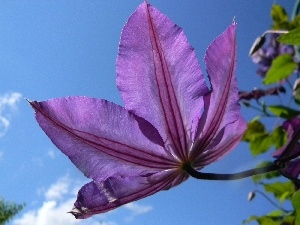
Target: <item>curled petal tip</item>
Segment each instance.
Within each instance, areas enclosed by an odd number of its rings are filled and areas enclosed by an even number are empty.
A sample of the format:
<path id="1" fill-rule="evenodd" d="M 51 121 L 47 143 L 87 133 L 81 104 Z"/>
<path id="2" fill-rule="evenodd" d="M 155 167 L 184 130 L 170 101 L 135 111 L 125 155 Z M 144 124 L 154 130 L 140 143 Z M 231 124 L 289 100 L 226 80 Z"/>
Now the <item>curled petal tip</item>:
<path id="1" fill-rule="evenodd" d="M 30 105 L 32 101 L 28 100 L 30 99 L 25 98 L 26 102 L 27 101 Z"/>
<path id="2" fill-rule="evenodd" d="M 237 25 L 236 18 L 234 15 L 232 22 L 232 25 Z"/>
<path id="3" fill-rule="evenodd" d="M 38 111 L 40 107 L 39 102 L 35 101 L 31 101 L 27 99 L 26 98 L 27 101 L 36 113 Z"/>
<path id="4" fill-rule="evenodd" d="M 76 220 L 81 214 L 80 211 L 78 209 L 74 208 L 70 211 L 66 213 L 68 213 L 73 214 L 71 215 L 75 216 Z"/>
<path id="5" fill-rule="evenodd" d="M 35 101 L 30 101 L 29 99 L 25 99 L 32 108 L 36 111 L 37 106 L 37 102 Z"/>
<path id="6" fill-rule="evenodd" d="M 71 214 L 77 219 L 81 217 L 83 215 L 81 211 L 74 207 L 75 208 L 71 208 L 73 209 L 67 213 L 70 213 Z"/>

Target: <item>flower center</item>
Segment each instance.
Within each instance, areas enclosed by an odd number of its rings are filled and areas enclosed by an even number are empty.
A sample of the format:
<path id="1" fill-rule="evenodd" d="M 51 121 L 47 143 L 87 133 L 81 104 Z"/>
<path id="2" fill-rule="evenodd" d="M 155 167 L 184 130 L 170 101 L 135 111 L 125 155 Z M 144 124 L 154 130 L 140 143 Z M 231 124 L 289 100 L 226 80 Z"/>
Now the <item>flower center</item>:
<path id="1" fill-rule="evenodd" d="M 184 163 L 183 161 L 180 167 L 181 172 L 182 171 L 186 171 L 186 168 L 191 166 L 191 162 L 189 161 L 185 161 Z"/>

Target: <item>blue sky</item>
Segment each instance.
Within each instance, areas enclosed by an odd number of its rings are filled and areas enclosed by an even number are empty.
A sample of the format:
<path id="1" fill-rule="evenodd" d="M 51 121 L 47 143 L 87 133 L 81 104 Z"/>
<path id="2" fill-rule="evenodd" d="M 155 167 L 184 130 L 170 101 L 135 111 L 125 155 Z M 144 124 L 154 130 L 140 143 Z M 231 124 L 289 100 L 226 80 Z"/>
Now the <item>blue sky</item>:
<path id="1" fill-rule="evenodd" d="M 76 220 L 67 213 L 72 207 L 77 191 L 88 180 L 75 167 L 51 142 L 41 130 L 35 120 L 33 111 L 24 99 L 37 100 L 44 100 L 57 97 L 80 95 L 102 98 L 123 105 L 115 83 L 115 63 L 121 30 L 129 16 L 142 1 L 109 0 L 111 1 L 0 1 L 0 126 L 0 196 L 19 203 L 26 202 L 26 208 L 9 224 L 16 225 L 34 225 L 93 224 L 112 225 L 133 224 L 138 225 L 225 224 L 241 224 L 242 220 L 253 214 L 258 215 L 268 212 L 274 208 L 265 200 L 259 197 L 250 203 L 246 201 L 248 193 L 258 187 L 254 186 L 250 178 L 239 181 L 224 182 L 216 181 L 201 181 L 190 179 L 177 187 L 125 206 L 114 211 L 85 220 Z M 273 0 L 230 1 L 220 0 L 216 1 L 182 0 L 165 1 L 153 0 L 149 2 L 184 29 L 190 43 L 196 50 L 197 55 L 204 71 L 203 58 L 206 48 L 213 39 L 225 30 L 235 16 L 238 26 L 237 34 L 238 46 L 238 59 L 237 76 L 240 89 L 249 90 L 255 87 L 261 87 L 261 81 L 255 73 L 256 67 L 248 56 L 248 52 L 255 38 L 269 28 L 271 21 L 269 13 Z M 252 159 L 246 144 L 241 144 L 235 151 L 220 161 L 206 168 L 209 172 L 235 172 L 251 168 L 263 159 Z M 294 1 L 289 0 L 279 1 L 291 14 Z M 243 110 L 244 117 L 249 120 L 255 116 L 254 112 Z"/>

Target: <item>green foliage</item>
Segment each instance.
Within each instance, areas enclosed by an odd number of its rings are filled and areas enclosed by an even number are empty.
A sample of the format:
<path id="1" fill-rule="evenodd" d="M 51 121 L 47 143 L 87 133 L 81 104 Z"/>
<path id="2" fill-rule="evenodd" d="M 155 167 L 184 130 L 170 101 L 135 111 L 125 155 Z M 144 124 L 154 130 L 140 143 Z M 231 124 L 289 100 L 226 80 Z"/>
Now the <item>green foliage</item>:
<path id="1" fill-rule="evenodd" d="M 272 7 L 271 12 L 271 16 L 274 24 L 273 24 L 272 28 L 275 29 L 286 29 L 289 25 L 289 18 L 284 8 L 281 6 L 277 4 L 274 4 Z"/>
<path id="2" fill-rule="evenodd" d="M 295 192 L 292 198 L 292 203 L 296 213 L 295 224 L 300 224 L 300 191 L 298 190 L 299 191 Z"/>
<path id="3" fill-rule="evenodd" d="M 250 144 L 250 149 L 253 156 L 258 156 L 256 155 L 262 154 L 269 150 L 272 145 L 274 145 L 276 149 L 277 148 L 281 147 L 286 143 L 287 137 L 286 133 L 285 132 L 281 127 L 276 127 L 273 131 L 269 133 L 265 128 L 264 126 L 259 120 L 255 119 L 255 120 L 250 121 L 247 126 L 247 129 L 243 137 L 243 141 L 249 142 Z"/>
<path id="4" fill-rule="evenodd" d="M 263 81 L 264 86 L 272 84 L 276 87 L 283 86 L 286 92 L 278 93 L 280 103 L 269 105 L 265 95 L 256 101 L 258 107 L 247 102 L 246 107 L 255 109 L 261 113 L 259 118 L 249 122 L 243 140 L 249 143 L 250 149 L 253 156 L 257 156 L 270 150 L 278 149 L 287 144 L 287 134 L 280 124 L 287 120 L 295 118 L 300 116 L 299 106 L 300 104 L 300 77 L 294 77 L 296 70 L 299 74 L 299 69 L 297 63 L 300 59 L 300 0 L 296 0 L 293 16 L 291 20 L 283 7 L 277 4 L 272 5 L 271 14 L 273 22 L 272 29 L 277 30 L 290 31 L 286 34 L 282 35 L 277 39 L 280 43 L 294 45 L 295 55 L 287 54 L 281 54 L 274 59 Z M 284 178 L 280 178 L 280 172 L 272 172 L 253 176 L 253 182 L 262 187 L 264 191 L 257 190 L 252 193 L 259 194 L 269 202 L 278 209 L 264 215 L 257 216 L 253 215 L 243 222 L 244 224 L 254 222 L 260 225 L 300 225 L 300 190 L 296 190 L 297 186 L 291 181 L 284 182 Z M 275 128 L 269 131 L 265 127 L 263 119 L 267 117 L 269 119 L 274 119 Z M 259 167 L 265 167 L 273 163 L 266 161 L 256 166 Z M 288 82 L 295 81 L 294 87 Z M 295 102 L 287 100 L 290 96 Z M 287 95 L 284 99 L 280 98 L 281 95 Z M 273 33 L 269 31 L 265 33 Z M 270 156 L 273 153 L 269 152 Z M 276 48 L 275 44 L 273 47 Z"/>
<path id="5" fill-rule="evenodd" d="M 299 115 L 300 115 L 300 111 L 284 106 L 280 105 L 274 105 L 272 106 L 268 106 L 268 110 L 272 112 L 275 115 L 282 118 L 289 119 L 296 117 Z"/>
<path id="6" fill-rule="evenodd" d="M 276 83 L 283 80 L 287 78 L 294 72 L 297 67 L 297 65 L 294 61 L 293 57 L 289 54 L 282 54 L 284 55 L 280 55 L 275 59 L 273 60 L 270 68 L 267 73 L 265 78 L 263 81 L 264 84 L 267 85 Z"/>
<path id="7" fill-rule="evenodd" d="M 293 91 L 293 93 L 294 99 L 297 104 L 300 104 L 300 78 L 299 78 L 297 79 L 296 80 L 294 84 Z"/>
<path id="8" fill-rule="evenodd" d="M 257 156 L 257 155 L 265 153 L 272 145 L 272 140 L 270 136 L 266 133 L 259 136 L 254 140 L 250 143 L 250 149 L 253 156 Z"/>
<path id="9" fill-rule="evenodd" d="M 275 128 L 271 134 L 273 144 L 276 149 L 278 149 L 286 144 L 287 140 L 287 135 L 286 131 L 283 130 L 281 126 L 279 126 Z"/>
<path id="10" fill-rule="evenodd" d="M 247 126 L 247 129 L 243 137 L 243 140 L 249 142 L 253 141 L 254 139 L 262 133 L 266 133 L 264 125 L 259 121 L 260 120 L 255 119 L 251 121 L 250 121 Z"/>
<path id="11" fill-rule="evenodd" d="M 286 34 L 281 35 L 277 40 L 282 43 L 284 44 L 295 45 L 300 45 L 300 28 L 297 28 L 292 30 Z"/>
<path id="12" fill-rule="evenodd" d="M 23 204 L 16 204 L 11 202 L 7 202 L 3 199 L 0 199 L 0 225 L 4 225 L 7 222 L 13 217 L 20 211 L 22 210 L 25 205 Z"/>
<path id="13" fill-rule="evenodd" d="M 243 221 L 243 224 L 249 223 L 255 221 L 260 225 L 294 225 L 294 216 L 290 214 L 287 214 L 280 210 L 276 210 L 266 215 L 260 216 L 250 216 L 247 220 Z"/>
<path id="14" fill-rule="evenodd" d="M 290 28 L 292 28 L 288 30 L 292 30 L 298 27 L 300 27 L 300 14 L 298 14 L 290 23 Z"/>
<path id="15" fill-rule="evenodd" d="M 278 210 L 273 211 L 270 213 L 266 215 L 260 216 L 252 216 L 247 219 L 244 223 L 248 223 L 254 221 L 261 225 L 275 224 L 282 225 L 294 225 L 295 219 L 295 212 L 291 210 L 292 211 L 287 211 L 278 206 Z M 281 203 L 292 200 L 296 202 L 295 203 L 297 206 L 300 200 L 300 199 L 294 197 L 295 189 L 295 188 L 294 184 L 290 181 L 286 182 L 275 182 L 266 184 L 262 183 L 263 186 L 266 192 L 273 194 L 276 199 Z"/>
<path id="16" fill-rule="evenodd" d="M 250 142 L 250 147 L 251 153 L 255 156 L 256 156 L 265 152 L 271 147 L 272 143 L 271 137 L 270 137 L 268 132 L 266 131 L 264 126 L 261 122 L 257 120 L 253 120 L 248 123 L 246 132 L 245 133 L 243 139 L 245 141 Z"/>
<path id="17" fill-rule="evenodd" d="M 296 15 L 291 21 L 289 21 L 289 17 L 284 8 L 281 6 L 277 4 L 275 4 L 272 6 L 271 13 L 271 17 L 273 21 L 272 29 L 277 30 L 292 30 L 300 26 L 300 15 Z"/>
<path id="18" fill-rule="evenodd" d="M 284 202 L 286 200 L 291 200 L 294 193 L 295 193 L 295 189 L 294 184 L 290 181 L 286 181 L 288 182 L 276 182 L 269 184 L 264 184 L 264 188 L 266 192 L 272 193 L 280 202 Z"/>

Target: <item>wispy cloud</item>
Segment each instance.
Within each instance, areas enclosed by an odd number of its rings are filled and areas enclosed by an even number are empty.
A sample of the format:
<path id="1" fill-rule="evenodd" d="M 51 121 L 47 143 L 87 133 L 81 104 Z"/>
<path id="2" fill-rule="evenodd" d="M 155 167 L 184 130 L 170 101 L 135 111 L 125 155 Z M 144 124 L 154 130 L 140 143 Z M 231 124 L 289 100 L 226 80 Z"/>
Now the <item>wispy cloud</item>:
<path id="1" fill-rule="evenodd" d="M 77 180 L 73 180 L 68 175 L 60 178 L 48 188 L 38 188 L 38 194 L 39 196 L 43 195 L 42 203 L 33 205 L 36 208 L 26 211 L 12 222 L 13 225 L 67 225 L 117 225 L 116 221 L 111 221 L 111 218 L 118 218 L 118 222 L 122 221 L 128 224 L 131 224 L 137 216 L 147 213 L 153 209 L 151 206 L 142 205 L 138 203 L 129 203 L 117 210 L 95 216 L 91 218 L 83 220 L 76 220 L 72 214 L 66 213 L 71 210 L 76 198 L 76 195 L 82 183 Z M 126 211 L 126 217 L 120 218 L 118 215 L 119 210 Z"/>
<path id="2" fill-rule="evenodd" d="M 12 92 L 14 93 L 8 93 L 1 95 L 0 96 L 0 137 L 4 136 L 6 132 L 10 125 L 11 113 L 11 111 L 16 109 L 17 108 L 16 106 L 22 96 L 21 94 L 17 92 Z"/>
<path id="3" fill-rule="evenodd" d="M 49 189 L 45 192 L 45 198 L 48 200 L 57 200 L 61 199 L 68 193 L 71 181 L 70 180 L 67 175 L 64 177 L 60 178 L 57 182 L 51 185 Z"/>
<path id="4" fill-rule="evenodd" d="M 152 210 L 153 208 L 151 206 L 147 206 L 132 202 L 127 204 L 123 207 L 129 210 L 136 215 L 143 214 L 148 212 Z"/>
<path id="5" fill-rule="evenodd" d="M 127 217 L 125 219 L 127 222 L 132 221 L 133 221 L 136 216 L 147 213 L 153 209 L 153 207 L 151 206 L 142 205 L 135 202 L 132 202 L 125 205 L 124 204 L 124 208 L 130 211 L 132 213 Z"/>
<path id="6" fill-rule="evenodd" d="M 54 159 L 56 156 L 56 154 L 54 150 L 53 149 L 49 149 L 47 152 L 47 156 L 51 158 L 52 159 Z"/>
<path id="7" fill-rule="evenodd" d="M 37 208 L 26 212 L 20 217 L 16 219 L 11 223 L 14 225 L 53 225 L 100 225 L 98 224 L 106 225 L 116 225 L 116 223 L 108 221 L 105 221 L 105 217 L 90 218 L 85 220 L 76 220 L 71 214 L 67 213 L 69 211 L 75 200 L 75 186 L 77 191 L 79 188 L 78 182 L 72 180 L 67 176 L 66 176 L 59 179 L 47 189 L 44 193 L 44 199 L 42 204 Z"/>
<path id="8" fill-rule="evenodd" d="M 49 157 L 51 160 L 56 158 L 57 154 L 54 149 L 50 149 L 44 154 L 46 155 L 38 156 L 33 156 L 31 159 L 32 166 L 33 165 L 41 168 L 42 167 L 44 166 L 44 162 L 47 161 L 49 161 Z"/>

